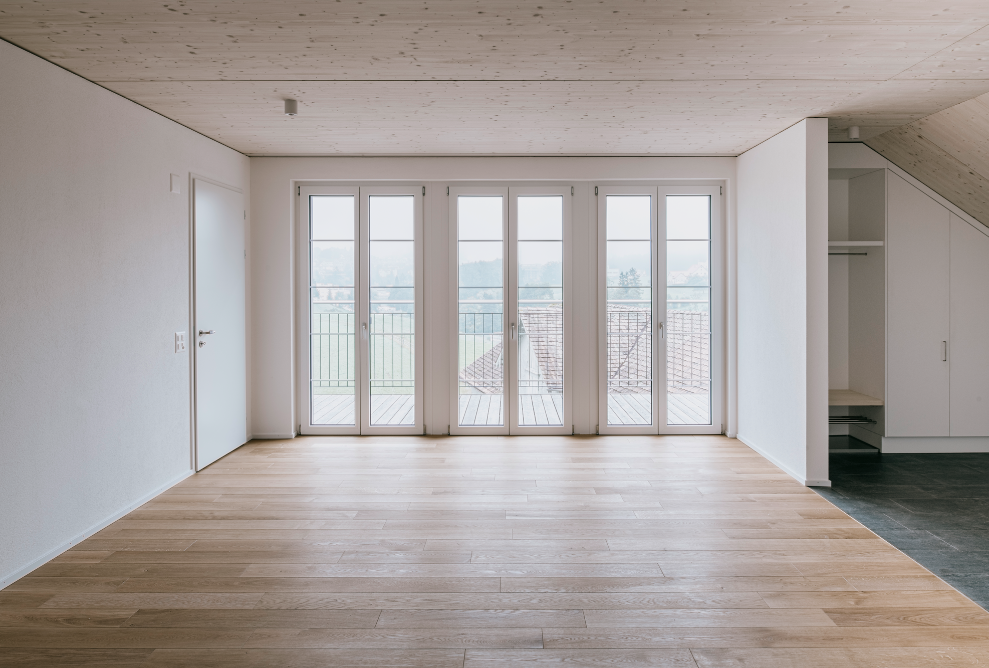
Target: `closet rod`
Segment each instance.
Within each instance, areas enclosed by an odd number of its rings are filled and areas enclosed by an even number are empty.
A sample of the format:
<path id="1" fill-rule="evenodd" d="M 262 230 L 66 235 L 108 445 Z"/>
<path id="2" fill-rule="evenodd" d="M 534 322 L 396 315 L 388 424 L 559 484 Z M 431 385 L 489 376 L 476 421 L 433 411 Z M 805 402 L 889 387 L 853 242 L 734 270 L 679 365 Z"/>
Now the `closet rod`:
<path id="1" fill-rule="evenodd" d="M 829 252 L 828 255 L 838 255 L 842 256 L 855 255 L 868 255 L 868 252 Z"/>

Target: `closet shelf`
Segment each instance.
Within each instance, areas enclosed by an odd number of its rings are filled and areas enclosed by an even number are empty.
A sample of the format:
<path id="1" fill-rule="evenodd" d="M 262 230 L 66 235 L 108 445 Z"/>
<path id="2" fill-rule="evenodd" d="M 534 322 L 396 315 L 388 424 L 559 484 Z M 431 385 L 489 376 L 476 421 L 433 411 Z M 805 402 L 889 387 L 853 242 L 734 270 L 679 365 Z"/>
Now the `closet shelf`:
<path id="1" fill-rule="evenodd" d="M 829 406 L 884 406 L 883 400 L 849 390 L 832 390 L 829 390 Z"/>
<path id="2" fill-rule="evenodd" d="M 885 243 L 882 241 L 832 241 L 828 240 L 828 247 L 882 247 Z"/>

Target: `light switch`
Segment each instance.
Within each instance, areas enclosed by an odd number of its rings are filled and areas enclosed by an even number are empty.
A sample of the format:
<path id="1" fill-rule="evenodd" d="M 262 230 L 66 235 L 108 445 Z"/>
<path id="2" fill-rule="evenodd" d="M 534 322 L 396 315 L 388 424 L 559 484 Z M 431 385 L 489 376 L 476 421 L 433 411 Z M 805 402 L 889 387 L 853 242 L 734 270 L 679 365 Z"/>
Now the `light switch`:
<path id="1" fill-rule="evenodd" d="M 186 332 L 175 332 L 175 353 L 186 352 Z"/>
<path id="2" fill-rule="evenodd" d="M 177 174 L 170 174 L 170 192 L 174 194 L 181 194 L 181 177 Z"/>

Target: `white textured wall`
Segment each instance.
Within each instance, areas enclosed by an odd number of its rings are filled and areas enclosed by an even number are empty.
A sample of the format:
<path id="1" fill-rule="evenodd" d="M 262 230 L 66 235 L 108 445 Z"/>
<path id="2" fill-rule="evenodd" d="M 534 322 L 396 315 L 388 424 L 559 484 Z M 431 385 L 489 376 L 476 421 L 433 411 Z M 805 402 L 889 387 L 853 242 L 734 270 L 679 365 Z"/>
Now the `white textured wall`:
<path id="1" fill-rule="evenodd" d="M 649 181 L 675 179 L 687 182 L 732 182 L 735 175 L 735 158 L 513 158 L 467 157 L 459 158 L 253 158 L 251 162 L 252 202 L 251 246 L 256 249 L 252 266 L 253 306 L 253 435 L 285 438 L 293 433 L 298 425 L 294 356 L 295 234 L 295 185 L 333 181 L 360 184 L 410 181 L 426 185 L 425 254 L 426 283 L 425 422 L 430 434 L 445 434 L 451 419 L 449 402 L 451 327 L 449 319 L 449 255 L 447 183 L 468 181 L 524 184 L 533 181 L 562 181 L 574 184 L 573 307 L 573 414 L 576 433 L 593 433 L 598 422 L 596 308 L 597 286 L 594 269 L 597 265 L 595 183 Z"/>
<path id="2" fill-rule="evenodd" d="M 799 479 L 813 485 L 827 481 L 828 286 L 827 259 L 828 204 L 827 166 L 828 162 L 826 119 L 806 119 L 740 156 L 737 163 L 738 423 L 738 437 Z"/>
<path id="3" fill-rule="evenodd" d="M 173 353 L 173 332 L 189 330 L 189 173 L 196 173 L 248 190 L 249 159 L 235 152 L 13 46 L 0 41 L 0 271 L 0 586 L 75 538 L 190 471 L 190 371 L 188 354 Z M 169 173 L 182 175 L 182 194 L 169 194 Z"/>

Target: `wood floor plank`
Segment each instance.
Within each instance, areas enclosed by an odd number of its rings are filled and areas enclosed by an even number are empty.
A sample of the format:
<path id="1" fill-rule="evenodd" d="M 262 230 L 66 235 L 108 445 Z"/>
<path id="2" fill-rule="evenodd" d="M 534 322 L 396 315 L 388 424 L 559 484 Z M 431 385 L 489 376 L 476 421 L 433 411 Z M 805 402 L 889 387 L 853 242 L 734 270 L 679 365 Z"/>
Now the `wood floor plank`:
<path id="1" fill-rule="evenodd" d="M 293 648 L 287 649 L 207 650 L 156 650 L 144 665 L 150 668 L 187 668 L 194 665 L 203 668 L 269 668 L 276 666 L 283 668 L 325 668 L 329 666 L 336 668 L 462 668 L 464 651 L 460 649 L 447 650 L 429 649 L 326 649 Z"/>
<path id="2" fill-rule="evenodd" d="M 137 609 L 116 610 L 104 608 L 100 609 L 73 609 L 69 610 L 59 609 L 36 609 L 25 611 L 0 611 L 0 628 L 11 627 L 117 627 L 121 626 L 136 613 Z"/>
<path id="3" fill-rule="evenodd" d="M 786 610 L 764 609 L 687 609 L 669 610 L 651 609 L 629 610 L 595 610 L 585 609 L 584 614 L 588 628 L 599 627 L 661 627 L 665 628 L 676 627 L 694 628 L 699 627 L 726 627 L 730 628 L 792 626 L 832 626 L 836 624 L 820 609 L 790 609 Z"/>
<path id="4" fill-rule="evenodd" d="M 955 608 L 947 607 L 910 608 L 882 607 L 848 609 L 844 608 L 823 610 L 838 626 L 844 627 L 853 626 L 867 627 L 886 626 L 938 626 L 942 627 L 959 626 L 989 626 L 989 613 L 973 604 Z"/>
<path id="5" fill-rule="evenodd" d="M 328 594 L 320 596 L 315 594 L 267 593 L 256 607 L 275 609 L 383 609 L 406 610 L 470 610 L 474 609 L 525 610 L 546 610 L 587 608 L 606 609 L 633 609 L 743 608 L 769 608 L 759 593 L 564 593 L 431 593 L 401 594 L 390 592 L 386 594 Z"/>
<path id="6" fill-rule="evenodd" d="M 232 628 L 362 628 L 366 629 L 375 628 L 379 615 L 379 609 L 357 609 L 349 608 L 345 610 L 315 609 L 251 609 L 247 610 L 213 609 L 141 609 L 127 619 L 121 626 L 148 628 L 196 628 L 201 627 Z"/>
<path id="7" fill-rule="evenodd" d="M 826 578 L 809 578 L 797 576 L 767 577 L 748 576 L 744 577 L 674 577 L 652 578 L 574 578 L 556 577 L 502 578 L 501 591 L 506 592 L 720 592 L 758 592 L 781 591 L 811 592 L 816 591 L 857 591 L 845 578 L 836 577 Z"/>
<path id="8" fill-rule="evenodd" d="M 669 436 L 472 438 L 317 437 L 251 442 L 0 591 L 0 666 L 265 667 L 381 666 L 498 668 L 533 664 L 753 668 L 848 666 L 859 668 L 972 665 L 989 662 L 989 614 L 808 488 L 801 486 L 747 447 L 722 436 Z M 500 416 L 501 405 L 487 402 L 482 419 Z"/>
<path id="9" fill-rule="evenodd" d="M 87 649 L 72 649 L 68 648 L 58 649 L 32 648 L 26 649 L 0 648 L 0 665 L 9 668 L 41 668 L 51 666 L 67 667 L 72 666 L 92 668 L 97 666 L 109 668 L 136 668 L 144 665 L 154 650 L 150 649 L 99 650 Z"/>
<path id="10" fill-rule="evenodd" d="M 916 668 L 936 665 L 940 667 L 971 666 L 989 662 L 989 650 L 971 648 L 959 649 L 949 646 L 942 648 L 908 649 L 898 648 L 866 649 L 784 649 L 698 650 L 692 653 L 698 668 L 734 668 L 741 665 L 759 666 L 763 668 L 789 668 L 796 665 L 805 668 L 871 668 L 875 666 L 896 666 L 900 668 Z"/>
<path id="11" fill-rule="evenodd" d="M 399 628 L 406 629 L 439 628 L 537 628 L 549 626 L 556 627 L 585 627 L 584 612 L 578 609 L 534 610 L 519 609 L 497 610 L 442 610 L 416 609 L 414 610 L 383 610 L 378 621 L 377 628 Z"/>
<path id="12" fill-rule="evenodd" d="M 910 627 L 837 627 L 810 626 L 806 627 L 773 627 L 733 628 L 717 627 L 704 628 L 692 627 L 613 627 L 542 629 L 545 648 L 593 649 L 598 648 L 734 648 L 846 648 L 865 649 L 879 647 L 965 647 L 985 649 L 989 640 L 989 630 L 982 626 L 945 628 L 916 626 Z M 891 668 L 900 664 L 866 664 L 878 668 Z M 748 664 L 733 664 L 733 668 L 740 666 L 763 666 L 756 662 Z M 789 664 L 787 668 L 796 668 L 805 664 Z"/>
<path id="13" fill-rule="evenodd" d="M 568 668 L 598 668 L 602 666 L 620 666 L 624 668 L 696 668 L 696 664 L 688 650 L 632 650 L 610 649 L 575 650 L 482 650 L 468 649 L 463 668 L 513 668 L 517 666 L 564 666 Z"/>

